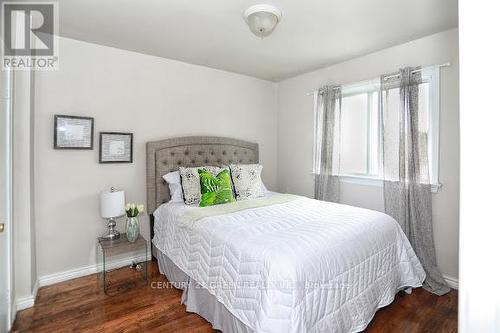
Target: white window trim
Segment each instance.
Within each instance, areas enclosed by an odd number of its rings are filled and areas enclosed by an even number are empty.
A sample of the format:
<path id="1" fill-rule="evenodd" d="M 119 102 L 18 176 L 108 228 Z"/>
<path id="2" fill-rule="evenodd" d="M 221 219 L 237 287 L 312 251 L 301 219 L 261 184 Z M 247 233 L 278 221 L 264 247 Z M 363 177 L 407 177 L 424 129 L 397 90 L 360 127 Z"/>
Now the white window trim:
<path id="1" fill-rule="evenodd" d="M 361 175 L 340 175 L 339 177 L 341 182 L 344 183 L 362 185 L 368 186 L 383 187 L 383 179 L 380 178 Z M 437 183 L 439 184 L 431 184 L 431 192 L 436 193 L 437 193 L 442 186 L 442 184 Z"/>

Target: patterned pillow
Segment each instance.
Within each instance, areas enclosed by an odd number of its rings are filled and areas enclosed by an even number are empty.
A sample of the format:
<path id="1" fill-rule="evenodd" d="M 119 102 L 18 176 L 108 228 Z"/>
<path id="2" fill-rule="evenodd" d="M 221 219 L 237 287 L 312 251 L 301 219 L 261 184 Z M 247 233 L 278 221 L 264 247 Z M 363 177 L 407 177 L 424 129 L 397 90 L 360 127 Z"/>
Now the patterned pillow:
<path id="1" fill-rule="evenodd" d="M 211 173 L 212 175 L 216 176 L 223 169 L 215 166 L 203 166 L 201 167 L 179 167 L 179 171 L 181 176 L 181 181 L 184 198 L 184 202 L 189 205 L 194 204 L 198 204 L 200 201 L 201 195 L 200 180 L 198 172 L 198 169 L 204 169 Z"/>
<path id="2" fill-rule="evenodd" d="M 240 164 L 238 165 L 230 165 L 231 175 L 237 200 L 243 200 L 256 198 L 264 196 L 264 191 L 261 178 L 262 165 L 254 164 Z"/>
<path id="3" fill-rule="evenodd" d="M 235 201 L 231 184 L 231 178 L 230 173 L 228 169 L 223 169 L 216 177 L 209 172 L 204 169 L 198 169 L 200 180 L 201 194 L 201 198 L 199 206 L 203 207 L 227 203 Z"/>

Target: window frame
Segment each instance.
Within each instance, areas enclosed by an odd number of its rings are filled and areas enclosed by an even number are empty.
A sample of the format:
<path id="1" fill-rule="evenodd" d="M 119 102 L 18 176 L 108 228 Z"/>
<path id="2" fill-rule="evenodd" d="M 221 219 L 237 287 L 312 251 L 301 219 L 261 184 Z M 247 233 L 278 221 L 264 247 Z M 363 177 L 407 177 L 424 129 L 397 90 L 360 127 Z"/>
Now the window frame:
<path id="1" fill-rule="evenodd" d="M 378 104 L 380 104 L 380 86 L 378 80 L 370 80 L 348 85 L 342 88 L 342 98 L 353 96 L 360 94 L 367 94 L 367 107 L 368 105 L 367 114 L 367 127 L 368 131 L 367 138 L 367 169 L 370 173 L 372 154 L 370 154 L 371 141 L 370 124 L 372 113 L 372 108 L 371 97 L 376 91 L 378 94 Z M 342 178 L 355 178 L 376 180 L 381 178 L 380 177 L 382 158 L 381 151 L 382 153 L 381 137 L 382 133 L 381 128 L 381 114 L 380 107 L 377 113 L 378 117 L 377 124 L 378 122 L 378 154 L 379 152 L 378 161 L 378 174 L 374 174 L 368 173 L 364 174 L 350 173 L 342 173 L 338 176 Z"/>
<path id="2" fill-rule="evenodd" d="M 440 152 L 439 148 L 440 140 L 440 78 L 439 65 L 422 68 L 422 82 L 430 84 L 429 95 L 429 118 L 428 141 L 429 177 L 432 192 L 437 192 L 441 186 L 439 182 L 439 162 Z M 342 90 L 342 98 L 358 94 L 378 91 L 378 129 L 378 155 L 378 175 L 370 174 L 346 174 L 342 173 L 338 175 L 342 182 L 356 184 L 383 187 L 382 165 L 383 161 L 382 136 L 383 134 L 381 129 L 382 117 L 380 106 L 380 100 L 382 96 L 380 93 L 380 82 L 378 78 L 373 80 L 363 81 L 344 86 Z M 367 160 L 371 160 L 370 151 L 369 146 L 367 151 L 368 155 Z M 371 117 L 371 110 L 368 108 L 368 117 Z M 368 107 L 371 108 L 371 103 L 368 103 Z M 367 134 L 369 142 L 370 133 Z M 370 170 L 369 165 L 366 169 Z"/>

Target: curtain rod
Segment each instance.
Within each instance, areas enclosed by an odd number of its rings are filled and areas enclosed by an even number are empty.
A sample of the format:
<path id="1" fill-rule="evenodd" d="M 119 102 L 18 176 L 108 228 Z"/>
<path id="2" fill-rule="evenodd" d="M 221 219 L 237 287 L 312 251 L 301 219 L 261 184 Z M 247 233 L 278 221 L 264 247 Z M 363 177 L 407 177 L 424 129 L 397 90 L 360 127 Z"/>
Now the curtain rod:
<path id="1" fill-rule="evenodd" d="M 448 67 L 452 66 L 451 65 L 451 62 L 447 62 L 438 65 L 439 68 Z M 433 66 L 426 66 L 426 67 L 411 71 L 411 73 L 416 73 L 425 69 Z M 305 94 L 308 96 L 313 95 L 318 89 L 316 90 L 310 91 Z M 388 76 L 385 78 L 391 78 L 399 76 L 401 74 L 396 74 Z M 359 82 L 361 82 L 360 80 Z"/>

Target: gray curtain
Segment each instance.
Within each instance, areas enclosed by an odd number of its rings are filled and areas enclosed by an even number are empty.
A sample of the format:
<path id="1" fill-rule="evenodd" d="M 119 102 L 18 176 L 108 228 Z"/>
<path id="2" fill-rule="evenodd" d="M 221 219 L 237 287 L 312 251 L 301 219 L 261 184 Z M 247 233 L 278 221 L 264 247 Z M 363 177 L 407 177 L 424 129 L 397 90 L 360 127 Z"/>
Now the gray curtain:
<path id="1" fill-rule="evenodd" d="M 399 222 L 415 251 L 427 274 L 424 284 L 425 289 L 437 295 L 442 295 L 450 291 L 437 266 L 433 236 L 432 217 L 431 185 L 429 181 L 429 171 L 427 137 L 428 120 L 424 110 L 419 110 L 419 86 L 422 82 L 421 72 L 414 68 L 407 67 L 394 74 L 381 76 L 381 102 L 383 134 L 383 162 L 385 211 Z"/>
<path id="2" fill-rule="evenodd" d="M 315 96 L 316 100 L 314 161 L 315 191 L 315 199 L 335 202 L 339 202 L 339 187 L 340 147 L 340 123 L 341 101 L 341 88 L 338 86 L 325 86 L 317 92 Z"/>

